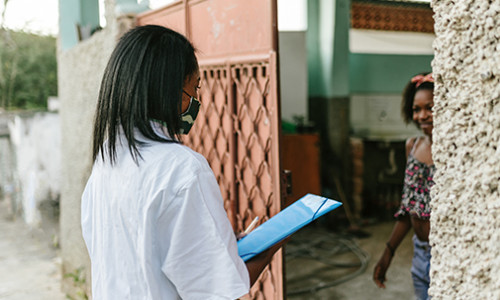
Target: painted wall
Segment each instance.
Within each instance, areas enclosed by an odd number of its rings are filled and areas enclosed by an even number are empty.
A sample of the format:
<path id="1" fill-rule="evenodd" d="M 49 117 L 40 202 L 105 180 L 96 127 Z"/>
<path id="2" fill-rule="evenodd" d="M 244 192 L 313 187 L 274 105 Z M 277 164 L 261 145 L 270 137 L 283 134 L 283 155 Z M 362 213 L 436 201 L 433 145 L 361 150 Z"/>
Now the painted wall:
<path id="1" fill-rule="evenodd" d="M 402 91 L 410 78 L 418 73 L 431 70 L 432 55 L 384 54 L 362 53 L 349 53 L 349 81 L 351 94 L 350 101 L 350 123 L 353 136 L 382 140 L 404 140 L 410 136 L 420 135 L 419 131 L 412 124 L 406 125 L 401 116 L 401 105 Z"/>
<path id="2" fill-rule="evenodd" d="M 90 264 L 87 251 L 81 234 L 80 219 L 80 198 L 92 166 L 91 155 L 91 138 L 93 117 L 99 89 L 100 81 L 107 59 L 113 46 L 114 38 L 110 30 L 106 29 L 96 34 L 87 40 L 66 51 L 59 52 L 58 57 L 59 95 L 61 102 L 60 110 L 62 134 L 62 165 L 60 229 L 61 241 L 61 255 L 63 263 L 62 268 L 63 275 L 76 274 L 85 278 L 90 282 Z M 70 293 L 76 287 L 76 293 L 82 293 L 86 286 L 77 286 L 77 283 L 67 279 L 64 283 L 63 290 Z"/>
<path id="3" fill-rule="evenodd" d="M 308 3 L 308 24 L 306 40 L 308 65 L 308 93 L 309 97 L 336 98 L 347 97 L 349 93 L 349 85 L 348 78 L 349 68 L 348 64 L 349 42 L 349 26 L 350 0 L 310 0 Z"/>
<path id="4" fill-rule="evenodd" d="M 59 47 L 66 50 L 78 44 L 78 33 L 77 26 L 80 26 L 80 29 L 89 31 L 96 28 L 99 24 L 99 15 L 98 0 L 88 0 L 84 1 L 78 0 L 59 0 L 59 12 L 61 17 L 59 20 Z"/>
<path id="5" fill-rule="evenodd" d="M 435 13 L 437 39 L 434 45 L 436 54 L 432 66 L 436 78 L 434 111 L 433 156 L 437 169 L 435 180 L 436 184 L 432 190 L 431 243 L 432 249 L 430 293 L 433 299 L 500 299 L 500 194 L 499 190 L 500 172 L 500 13 L 498 1 L 478 1 L 468 0 L 457 2 L 446 0 L 432 2 Z"/>
<path id="6" fill-rule="evenodd" d="M 421 135 L 421 132 L 412 124 L 405 124 L 402 117 L 400 105 L 402 96 L 401 93 L 397 94 L 379 93 L 381 94 L 355 94 L 351 95 L 350 104 L 350 120 L 352 136 L 364 138 L 369 140 L 390 141 L 403 141 L 412 136 Z"/>
<path id="7" fill-rule="evenodd" d="M 311 101 L 319 97 L 330 98 L 349 97 L 349 127 L 352 135 L 364 138 L 390 140 L 402 140 L 409 136 L 419 134 L 416 129 L 403 123 L 400 112 L 401 93 L 409 78 L 419 72 L 430 71 L 433 54 L 432 42 L 435 38 L 435 34 L 421 33 L 350 29 L 342 12 L 345 3 L 341 1 L 324 1 L 317 0 L 308 2 L 307 54 L 308 62 L 308 95 Z M 348 43 L 348 47 L 339 46 L 343 43 Z M 335 111 L 340 110 L 336 106 Z"/>
<path id="8" fill-rule="evenodd" d="M 436 39 L 434 34 L 422 33 L 350 29 L 349 77 L 350 97 L 350 123 L 353 136 L 365 138 L 372 140 L 397 141 L 403 141 L 410 136 L 421 134 L 412 124 L 406 125 L 403 120 L 400 112 L 402 92 L 409 78 L 420 72 L 430 71 L 433 54 L 432 42 Z"/>
<path id="9" fill-rule="evenodd" d="M 392 54 L 421 55 L 434 55 L 434 51 L 432 45 L 436 35 L 432 33 L 408 32 L 404 31 L 389 31 L 379 30 L 359 29 L 351 28 L 349 31 L 349 48 L 352 53 Z"/>
<path id="10" fill-rule="evenodd" d="M 392 93 L 401 94 L 408 80 L 414 75 L 420 72 L 430 71 L 431 67 L 432 55 L 414 55 L 392 54 L 349 53 L 349 64 L 350 68 L 349 75 L 350 89 L 351 93 Z"/>
<path id="11" fill-rule="evenodd" d="M 301 116 L 307 118 L 307 63 L 305 37 L 305 31 L 279 31 L 279 52 L 281 111 L 282 119 L 289 121 L 293 121 L 293 116 Z"/>
<path id="12" fill-rule="evenodd" d="M 14 153 L 9 154 L 15 157 L 11 178 L 13 186 L 5 188 L 12 191 L 15 186 L 19 185 L 18 196 L 15 203 L 10 204 L 15 208 L 13 213 L 22 212 L 22 216 L 25 222 L 32 228 L 37 228 L 41 226 L 42 220 L 42 216 L 40 210 L 40 204 L 45 201 L 52 201 L 57 202 L 60 194 L 60 168 L 61 164 L 60 145 L 60 128 L 59 115 L 55 113 L 44 113 L 40 112 L 35 114 L 14 115 L 9 125 L 10 141 L 13 147 L 9 150 Z M 2 153 L 2 156 L 9 155 L 8 153 Z"/>

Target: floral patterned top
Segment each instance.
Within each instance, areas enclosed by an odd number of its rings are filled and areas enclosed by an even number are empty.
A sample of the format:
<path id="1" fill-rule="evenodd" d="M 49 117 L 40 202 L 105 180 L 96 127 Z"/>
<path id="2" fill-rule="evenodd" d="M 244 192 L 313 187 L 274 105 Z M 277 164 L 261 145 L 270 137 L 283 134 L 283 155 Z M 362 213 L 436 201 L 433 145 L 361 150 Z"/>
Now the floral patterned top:
<path id="1" fill-rule="evenodd" d="M 394 216 L 397 218 L 407 215 L 413 216 L 425 220 L 429 220 L 431 211 L 430 206 L 430 189 L 434 184 L 433 177 L 436 169 L 434 165 L 428 165 L 416 159 L 411 152 L 408 157 L 405 174 L 401 206 Z"/>

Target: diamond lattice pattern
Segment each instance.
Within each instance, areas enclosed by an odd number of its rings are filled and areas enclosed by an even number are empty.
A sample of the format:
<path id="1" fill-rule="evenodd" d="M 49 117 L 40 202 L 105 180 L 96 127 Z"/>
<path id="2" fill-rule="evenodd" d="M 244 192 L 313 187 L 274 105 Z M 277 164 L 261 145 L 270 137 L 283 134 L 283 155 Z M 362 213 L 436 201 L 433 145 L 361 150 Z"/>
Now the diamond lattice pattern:
<path id="1" fill-rule="evenodd" d="M 278 175 L 274 174 L 278 161 L 273 161 L 272 148 L 277 147 L 278 137 L 273 135 L 271 118 L 276 118 L 277 100 L 270 97 L 270 71 L 268 62 L 254 63 L 200 66 L 202 84 L 200 94 L 202 109 L 191 132 L 184 142 L 189 146 L 206 157 L 210 164 L 219 184 L 224 201 L 224 206 L 236 232 L 241 231 L 258 215 L 262 223 L 280 210 L 280 195 L 275 194 Z M 258 284 L 254 285 L 251 295 L 252 299 L 275 299 L 279 293 L 276 280 L 281 274 L 281 264 L 276 260 L 281 260 L 281 255 L 277 255 L 270 267 L 265 270 Z"/>

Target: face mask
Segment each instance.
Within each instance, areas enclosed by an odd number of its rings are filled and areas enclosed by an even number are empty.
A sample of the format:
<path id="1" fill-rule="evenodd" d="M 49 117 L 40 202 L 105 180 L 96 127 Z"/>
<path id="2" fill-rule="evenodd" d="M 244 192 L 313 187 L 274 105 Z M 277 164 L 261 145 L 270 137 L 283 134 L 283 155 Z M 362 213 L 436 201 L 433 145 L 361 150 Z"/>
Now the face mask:
<path id="1" fill-rule="evenodd" d="M 198 100 L 184 91 L 183 91 L 186 95 L 190 96 L 190 103 L 188 108 L 185 112 L 180 115 L 181 119 L 181 124 L 180 133 L 183 134 L 188 134 L 198 114 L 201 104 Z"/>

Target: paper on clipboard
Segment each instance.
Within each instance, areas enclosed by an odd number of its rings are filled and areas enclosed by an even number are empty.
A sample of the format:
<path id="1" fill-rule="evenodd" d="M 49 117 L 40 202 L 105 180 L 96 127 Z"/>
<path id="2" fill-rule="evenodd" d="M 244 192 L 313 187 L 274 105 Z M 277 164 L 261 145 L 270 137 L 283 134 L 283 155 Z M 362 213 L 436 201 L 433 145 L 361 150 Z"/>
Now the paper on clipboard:
<path id="1" fill-rule="evenodd" d="M 337 201 L 320 196 L 311 194 L 307 194 L 274 216 L 251 232 L 245 237 L 238 241 L 238 252 L 240 257 L 245 261 L 247 261 L 256 255 L 266 250 L 275 244 L 289 236 L 314 220 L 343 204 Z"/>

